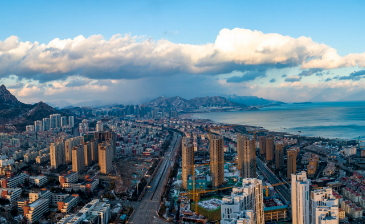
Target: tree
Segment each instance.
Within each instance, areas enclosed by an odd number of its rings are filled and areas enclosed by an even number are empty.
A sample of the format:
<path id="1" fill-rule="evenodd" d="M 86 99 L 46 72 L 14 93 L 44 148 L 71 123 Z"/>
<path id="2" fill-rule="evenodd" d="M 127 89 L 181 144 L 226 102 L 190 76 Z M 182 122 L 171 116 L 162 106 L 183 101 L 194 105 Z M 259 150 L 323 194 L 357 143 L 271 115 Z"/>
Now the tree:
<path id="1" fill-rule="evenodd" d="M 10 213 L 12 213 L 10 214 L 14 217 L 18 215 L 18 211 L 16 207 L 13 207 Z"/>

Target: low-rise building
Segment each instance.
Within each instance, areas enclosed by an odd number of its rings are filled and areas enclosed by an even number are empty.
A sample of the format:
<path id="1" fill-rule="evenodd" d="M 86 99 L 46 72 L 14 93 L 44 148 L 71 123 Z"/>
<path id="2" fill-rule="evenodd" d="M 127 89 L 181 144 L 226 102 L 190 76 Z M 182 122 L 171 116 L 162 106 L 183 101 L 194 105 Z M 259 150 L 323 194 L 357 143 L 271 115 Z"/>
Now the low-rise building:
<path id="1" fill-rule="evenodd" d="M 89 203 L 82 208 L 81 210 L 77 212 L 78 213 L 67 218 L 67 221 L 65 219 L 63 222 L 59 222 L 59 224 L 67 222 L 68 223 L 76 224 L 85 223 L 83 222 L 90 223 L 107 224 L 111 217 L 111 212 L 110 205 L 105 202 L 101 201 L 99 199 L 95 199 Z"/>
<path id="2" fill-rule="evenodd" d="M 57 206 L 57 203 L 62 201 L 69 196 L 69 194 L 61 193 L 54 193 L 52 199 L 52 206 Z"/>
<path id="3" fill-rule="evenodd" d="M 1 187 L 6 188 L 15 188 L 19 186 L 25 182 L 28 178 L 28 174 L 24 173 L 20 173 L 22 174 L 8 178 L 5 178 L 1 179 Z"/>
<path id="4" fill-rule="evenodd" d="M 40 187 L 47 183 L 48 180 L 46 176 L 30 176 L 29 178 L 29 182 L 32 184 L 37 185 L 39 187 Z"/>
<path id="5" fill-rule="evenodd" d="M 61 211 L 63 213 L 67 213 L 74 207 L 78 204 L 79 200 L 79 195 L 75 194 L 71 195 L 70 195 L 63 200 L 58 202 L 57 203 L 58 211 Z"/>
<path id="6" fill-rule="evenodd" d="M 0 188 L 0 194 L 3 199 L 5 199 L 9 200 L 10 203 L 17 201 L 18 198 L 20 197 L 22 190 L 21 188 Z"/>
<path id="7" fill-rule="evenodd" d="M 66 174 L 60 175 L 59 177 L 59 181 L 61 184 L 64 183 L 77 183 L 78 181 L 78 174 L 79 173 L 70 171 Z"/>
<path id="8" fill-rule="evenodd" d="M 40 190 L 42 191 L 34 192 L 30 192 L 29 195 L 29 203 L 32 203 L 37 200 L 41 198 L 45 198 L 48 199 L 49 203 L 51 202 L 53 195 L 53 193 L 48 190 L 44 189 Z"/>
<path id="9" fill-rule="evenodd" d="M 83 183 L 61 183 L 61 187 L 67 191 L 69 192 L 73 190 L 73 191 L 77 191 L 80 190 L 84 192 L 88 192 L 89 193 L 94 191 L 98 185 L 99 183 L 99 179 L 95 179 L 91 181 L 87 181 Z"/>
<path id="10" fill-rule="evenodd" d="M 32 224 L 30 223 L 34 223 L 40 220 L 43 216 L 43 214 L 49 211 L 49 200 L 45 198 L 40 198 L 32 203 L 23 207 L 24 215 L 27 219 L 27 223 Z"/>

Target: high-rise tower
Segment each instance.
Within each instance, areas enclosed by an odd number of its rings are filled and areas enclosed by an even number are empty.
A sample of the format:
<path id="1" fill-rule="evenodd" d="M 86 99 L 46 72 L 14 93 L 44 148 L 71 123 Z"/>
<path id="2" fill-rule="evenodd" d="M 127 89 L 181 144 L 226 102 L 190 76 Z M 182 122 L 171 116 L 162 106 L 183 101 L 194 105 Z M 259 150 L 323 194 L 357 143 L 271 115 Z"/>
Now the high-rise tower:
<path id="1" fill-rule="evenodd" d="M 287 179 L 289 180 L 291 179 L 291 175 L 296 173 L 296 165 L 297 151 L 293 149 L 288 149 L 287 152 Z"/>
<path id="2" fill-rule="evenodd" d="M 113 155 L 112 146 L 108 140 L 107 142 L 103 142 L 98 144 L 98 151 L 99 163 L 100 171 L 102 174 L 106 174 L 112 171 L 112 165 Z"/>
<path id="3" fill-rule="evenodd" d="M 72 149 L 72 171 L 75 172 L 82 173 L 85 169 L 85 164 L 84 149 L 83 145 L 77 145 L 79 146 L 74 146 Z"/>
<path id="4" fill-rule="evenodd" d="M 222 136 L 215 135 L 211 135 L 210 138 L 210 170 L 212 182 L 212 186 L 214 187 L 218 187 L 222 185 L 224 181 L 224 151 L 223 146 L 224 142 Z"/>
<path id="5" fill-rule="evenodd" d="M 259 151 L 261 156 L 265 155 L 266 151 L 266 137 L 264 136 L 259 136 Z"/>
<path id="6" fill-rule="evenodd" d="M 275 168 L 276 170 L 280 170 L 283 166 L 284 162 L 284 156 L 283 147 L 283 143 L 281 142 L 279 142 L 275 144 Z"/>
<path id="7" fill-rule="evenodd" d="M 305 170 L 300 173 L 291 175 L 291 194 L 292 216 L 292 223 L 295 224 L 309 224 L 311 223 L 310 216 L 310 192 L 309 187 L 311 183 L 310 179 L 307 179 L 307 176 Z"/>
<path id="8" fill-rule="evenodd" d="M 268 136 L 266 139 L 266 161 L 272 161 L 274 158 L 274 138 L 272 136 Z"/>
<path id="9" fill-rule="evenodd" d="M 237 167 L 239 171 L 240 171 L 243 178 L 255 178 L 256 176 L 256 160 L 255 147 L 254 140 L 242 135 L 239 132 L 237 135 L 237 151 L 238 163 Z"/>
<path id="10" fill-rule="evenodd" d="M 182 141 L 182 175 L 183 185 L 184 189 L 187 189 L 188 180 L 188 176 L 191 175 L 193 175 L 194 169 L 194 149 L 191 139 L 184 137 Z"/>
<path id="11" fill-rule="evenodd" d="M 51 143 L 50 148 L 50 152 L 51 168 L 57 169 L 59 166 L 60 165 L 65 164 L 65 160 L 64 147 L 65 147 L 63 142 L 57 142 L 55 143 Z"/>

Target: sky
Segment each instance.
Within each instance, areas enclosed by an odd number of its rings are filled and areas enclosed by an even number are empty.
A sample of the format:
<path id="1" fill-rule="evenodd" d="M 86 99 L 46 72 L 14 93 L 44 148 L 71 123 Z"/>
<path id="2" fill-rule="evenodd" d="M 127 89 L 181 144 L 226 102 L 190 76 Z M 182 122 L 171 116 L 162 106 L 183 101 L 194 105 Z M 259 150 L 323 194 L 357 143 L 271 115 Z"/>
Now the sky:
<path id="1" fill-rule="evenodd" d="M 162 96 L 179 96 L 189 99 L 195 97 L 234 94 L 244 96 L 255 96 L 287 102 L 357 101 L 365 99 L 365 71 L 364 16 L 365 2 L 360 1 L 224 1 L 40 1 L 5 1 L 0 9 L 0 80 L 20 100 L 25 103 L 66 101 L 73 104 L 85 101 L 98 101 L 114 103 L 137 104 Z"/>

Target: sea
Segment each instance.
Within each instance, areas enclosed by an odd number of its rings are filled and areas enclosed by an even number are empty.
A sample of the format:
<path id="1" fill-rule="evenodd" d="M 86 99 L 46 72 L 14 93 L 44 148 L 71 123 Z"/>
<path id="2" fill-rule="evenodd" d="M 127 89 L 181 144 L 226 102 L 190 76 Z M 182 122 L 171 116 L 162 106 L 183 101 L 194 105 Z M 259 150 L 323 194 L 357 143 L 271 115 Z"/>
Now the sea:
<path id="1" fill-rule="evenodd" d="M 194 114 L 192 118 L 209 119 L 218 123 L 236 124 L 258 126 L 262 127 L 271 131 L 281 131 L 297 135 L 330 138 L 335 139 L 352 140 L 356 139 L 365 140 L 365 101 L 363 102 L 329 102 L 313 103 L 293 104 L 289 103 L 278 106 L 265 107 L 254 111 L 215 112 Z"/>

